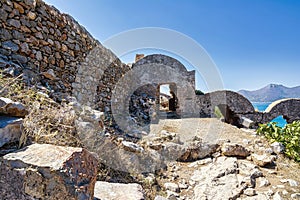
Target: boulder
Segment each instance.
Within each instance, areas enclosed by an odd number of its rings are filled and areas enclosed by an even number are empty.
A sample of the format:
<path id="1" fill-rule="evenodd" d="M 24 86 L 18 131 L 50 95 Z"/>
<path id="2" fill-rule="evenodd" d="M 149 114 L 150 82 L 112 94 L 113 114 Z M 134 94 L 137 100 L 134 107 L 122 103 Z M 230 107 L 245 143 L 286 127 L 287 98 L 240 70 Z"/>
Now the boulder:
<path id="1" fill-rule="evenodd" d="M 142 187 L 138 184 L 134 183 L 130 184 L 112 183 L 100 181 L 97 181 L 95 185 L 94 195 L 95 199 L 104 200 L 119 200 L 123 199 L 130 200 L 144 200 L 144 192 Z"/>
<path id="2" fill-rule="evenodd" d="M 239 184 L 238 175 L 237 177 L 238 169 L 238 165 L 237 158 L 231 157 L 218 157 L 215 162 L 209 164 L 209 165 L 201 167 L 200 169 L 195 171 L 191 179 L 196 182 L 196 186 L 194 188 L 194 195 L 195 195 L 193 199 L 213 199 L 217 200 L 230 199 L 235 199 L 242 193 L 245 188 L 244 186 Z"/>
<path id="3" fill-rule="evenodd" d="M 47 144 L 33 144 L 20 150 L 1 157 L 0 162 L 0 196 L 4 199 L 88 199 L 93 200 L 94 186 L 96 181 L 98 161 L 91 153 L 84 149 L 80 148 L 58 146 Z"/>
<path id="4" fill-rule="evenodd" d="M 223 155 L 228 156 L 229 156 L 246 157 L 250 155 L 250 151 L 248 150 L 244 147 L 242 145 L 229 143 L 224 143 L 222 146 L 221 150 L 223 154 Z"/>
<path id="5" fill-rule="evenodd" d="M 25 106 L 22 104 L 18 102 L 14 102 L 8 98 L 0 97 L 0 114 L 6 115 L 14 117 L 25 117 L 28 113 L 28 112 Z"/>
<path id="6" fill-rule="evenodd" d="M 5 146 L 3 145 L 15 142 L 18 142 L 21 136 L 22 131 L 21 130 L 23 120 L 22 119 L 10 117 L 0 116 L 0 147 Z"/>
<path id="7" fill-rule="evenodd" d="M 256 154 L 252 154 L 251 157 L 252 161 L 257 165 L 261 167 L 263 167 L 269 164 L 272 164 L 274 160 L 275 161 L 276 160 L 274 156 L 265 154 L 261 155 Z"/>
<path id="8" fill-rule="evenodd" d="M 122 143 L 123 148 L 127 151 L 133 152 L 136 153 L 140 153 L 144 152 L 144 149 L 138 145 L 132 142 L 124 141 Z"/>
<path id="9" fill-rule="evenodd" d="M 184 162 L 191 161 L 199 160 L 211 155 L 217 151 L 218 145 L 216 144 L 212 144 L 206 143 L 199 141 L 192 141 L 194 142 L 189 142 L 184 145 L 185 146 L 181 145 L 182 147 L 181 153 L 182 152 L 183 152 L 178 159 L 178 161 Z"/>
<path id="10" fill-rule="evenodd" d="M 282 143 L 278 142 L 275 142 L 271 144 L 271 147 L 274 152 L 278 154 L 283 153 L 285 149 L 285 147 Z"/>

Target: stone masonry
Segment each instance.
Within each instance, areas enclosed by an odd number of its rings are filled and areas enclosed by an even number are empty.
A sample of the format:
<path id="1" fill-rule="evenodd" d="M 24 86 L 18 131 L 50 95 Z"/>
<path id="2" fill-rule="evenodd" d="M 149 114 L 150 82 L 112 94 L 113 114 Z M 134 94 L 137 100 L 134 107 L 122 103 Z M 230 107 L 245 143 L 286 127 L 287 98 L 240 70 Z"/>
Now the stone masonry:
<path id="1" fill-rule="evenodd" d="M 86 29 L 79 24 L 69 15 L 60 13 L 55 7 L 46 4 L 40 0 L 22 0 L 18 1 L 4 0 L 0 0 L 0 68 L 4 69 L 12 75 L 17 75 L 22 74 L 25 81 L 30 85 L 35 85 L 49 93 L 56 100 L 60 101 L 73 93 L 71 89 L 75 88 L 75 93 L 79 98 L 86 95 L 85 91 L 93 91 L 87 82 L 91 80 L 81 79 L 81 75 L 87 76 L 88 74 L 92 78 L 95 73 L 101 65 L 108 66 L 105 61 L 110 62 L 116 58 L 110 51 L 105 48 L 86 31 Z M 89 65 L 88 72 L 84 66 L 85 61 L 93 58 L 86 56 L 94 49 L 95 55 L 101 55 L 101 62 L 95 63 L 95 65 Z M 81 88 L 72 83 L 79 82 L 86 82 Z M 100 78 L 99 75 L 94 78 Z M 81 98 L 82 101 L 87 100 Z"/>
<path id="2" fill-rule="evenodd" d="M 123 64 L 114 53 L 104 47 L 95 39 L 77 22 L 71 16 L 62 13 L 52 6 L 47 5 L 41 0 L 0 0 L 0 68 L 4 74 L 16 77 L 21 76 L 27 85 L 36 87 L 46 93 L 52 98 L 59 102 L 70 99 L 70 95 L 76 97 L 79 103 L 93 107 L 105 113 L 106 125 L 114 124 L 116 117 L 120 127 L 125 120 L 130 115 L 129 108 L 130 97 L 137 88 L 149 84 L 169 84 L 176 85 L 176 95 L 179 101 L 178 113 L 182 117 L 214 117 L 214 107 L 218 106 L 225 116 L 225 121 L 232 124 L 239 124 L 242 117 L 248 118 L 255 122 L 254 126 L 268 121 L 282 114 L 290 122 L 294 120 L 299 120 L 299 100 L 295 99 L 281 102 L 274 106 L 272 111 L 266 113 L 256 112 L 249 101 L 235 92 L 225 91 L 214 92 L 201 96 L 194 95 L 195 85 L 195 71 L 190 72 L 178 61 L 170 57 L 162 55 L 152 55 L 141 58 L 132 66 Z M 156 121 L 157 117 L 151 121 Z"/>

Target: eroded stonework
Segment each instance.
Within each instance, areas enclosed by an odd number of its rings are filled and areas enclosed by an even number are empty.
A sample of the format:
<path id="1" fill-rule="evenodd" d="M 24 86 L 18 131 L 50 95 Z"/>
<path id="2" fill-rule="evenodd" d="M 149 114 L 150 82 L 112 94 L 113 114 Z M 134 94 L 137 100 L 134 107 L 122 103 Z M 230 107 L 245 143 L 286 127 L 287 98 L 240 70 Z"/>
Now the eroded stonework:
<path id="1" fill-rule="evenodd" d="M 241 126 L 241 119 L 246 118 L 252 120 L 254 128 L 260 123 L 265 123 L 282 114 L 288 122 L 299 120 L 299 99 L 292 99 L 274 103 L 266 113 L 256 112 L 250 102 L 242 96 L 232 91 L 220 91 L 207 94 L 203 96 L 195 94 L 195 71 L 189 71 L 177 60 L 168 56 L 160 55 L 149 55 L 139 59 L 131 66 L 122 63 L 116 55 L 91 36 L 83 27 L 70 16 L 62 13 L 54 7 L 46 4 L 40 0 L 22 0 L 14 2 L 9 0 L 0 0 L 0 68 L 4 74 L 12 77 L 21 76 L 27 85 L 36 87 L 58 102 L 69 100 L 71 96 L 75 96 L 79 103 L 90 106 L 104 112 L 106 125 L 126 129 L 124 124 L 130 115 L 129 110 L 130 99 L 135 90 L 148 84 L 160 85 L 165 84 L 175 85 L 178 102 L 177 114 L 181 117 L 215 117 L 214 112 L 216 105 L 224 115 L 225 121 L 234 125 Z M 158 95 L 156 93 L 154 111 L 151 117 L 151 123 L 155 123 L 159 118 L 163 117 L 158 110 Z"/>

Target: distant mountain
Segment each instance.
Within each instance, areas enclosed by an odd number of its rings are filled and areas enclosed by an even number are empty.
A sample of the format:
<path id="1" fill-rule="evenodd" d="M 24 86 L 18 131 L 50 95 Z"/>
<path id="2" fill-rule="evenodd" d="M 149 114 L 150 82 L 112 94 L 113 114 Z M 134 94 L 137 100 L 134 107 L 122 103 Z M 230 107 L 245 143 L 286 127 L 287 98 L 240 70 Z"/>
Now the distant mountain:
<path id="1" fill-rule="evenodd" d="M 280 99 L 289 98 L 300 98 L 300 86 L 289 88 L 282 85 L 272 84 L 270 84 L 265 87 L 258 90 L 253 91 L 243 90 L 238 91 L 238 93 L 242 94 L 244 96 L 252 102 L 272 102 Z"/>

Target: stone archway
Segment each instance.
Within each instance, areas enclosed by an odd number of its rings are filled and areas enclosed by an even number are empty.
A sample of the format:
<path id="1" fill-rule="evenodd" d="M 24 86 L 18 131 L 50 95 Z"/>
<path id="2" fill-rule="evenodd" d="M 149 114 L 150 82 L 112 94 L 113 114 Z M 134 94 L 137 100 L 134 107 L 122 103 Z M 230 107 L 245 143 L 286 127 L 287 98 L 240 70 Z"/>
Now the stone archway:
<path id="1" fill-rule="evenodd" d="M 300 99 L 284 99 L 276 101 L 269 105 L 265 112 L 263 122 L 265 123 L 270 121 L 278 116 L 282 115 L 283 117 L 287 122 L 288 123 L 292 123 L 293 121 L 300 120 Z"/>
<path id="2" fill-rule="evenodd" d="M 140 60 L 132 66 L 134 67 L 124 75 L 115 86 L 114 90 L 112 92 L 111 104 L 112 112 L 114 118 L 119 127 L 123 130 L 129 130 L 128 123 L 129 114 L 128 112 L 130 97 L 133 92 L 141 86 L 149 84 L 155 84 L 168 83 L 166 82 L 176 83 L 177 89 L 177 98 L 178 98 L 181 116 L 184 117 L 198 116 L 195 101 L 195 92 L 194 77 L 195 71 L 188 72 L 185 68 L 180 62 L 173 58 L 163 55 L 157 55 L 148 56 Z M 152 123 L 158 120 L 159 116 L 152 116 Z"/>
<path id="3" fill-rule="evenodd" d="M 205 95 L 198 96 L 198 104 L 200 105 L 200 109 L 203 114 L 203 116 L 212 117 L 214 114 L 214 110 L 215 106 L 219 106 L 223 108 L 224 107 L 223 111 L 224 113 L 222 114 L 226 115 L 225 106 L 231 111 L 236 114 L 242 114 L 244 115 L 250 113 L 254 113 L 255 111 L 254 107 L 253 106 L 249 100 L 243 96 L 237 93 L 232 91 L 225 90 L 223 91 L 217 91 L 205 94 Z"/>

